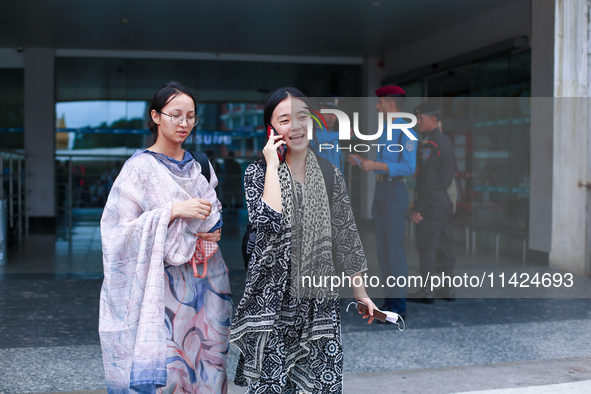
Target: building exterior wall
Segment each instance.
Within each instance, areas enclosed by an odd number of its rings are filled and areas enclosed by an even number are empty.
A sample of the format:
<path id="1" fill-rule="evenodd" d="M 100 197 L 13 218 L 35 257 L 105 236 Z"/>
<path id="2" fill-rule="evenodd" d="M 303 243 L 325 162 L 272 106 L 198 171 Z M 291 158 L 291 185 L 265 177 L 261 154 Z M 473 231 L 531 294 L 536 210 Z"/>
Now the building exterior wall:
<path id="1" fill-rule="evenodd" d="M 582 275 L 588 270 L 587 230 L 588 190 L 580 185 L 588 183 L 588 163 L 591 158 L 591 152 L 588 148 L 589 130 L 589 93 L 590 69 L 588 60 L 590 39 L 589 32 L 589 16 L 591 1 L 587 0 L 556 1 L 555 7 L 554 60 L 554 96 L 556 97 L 554 107 L 552 210 L 552 236 L 549 260 L 551 266 L 564 269 Z"/>
<path id="2" fill-rule="evenodd" d="M 522 36 L 531 37 L 531 5 L 530 0 L 519 0 L 457 25 L 415 42 L 412 41 L 399 49 L 385 53 L 385 75 L 395 75 L 472 51 L 512 38 Z"/>
<path id="3" fill-rule="evenodd" d="M 380 65 L 382 57 L 368 57 L 363 60 L 362 80 L 360 90 L 363 95 L 372 96 L 384 77 L 397 75 L 430 65 L 516 37 L 528 37 L 531 45 L 531 87 L 532 105 L 530 151 L 529 254 L 538 260 L 549 261 L 551 265 L 581 273 L 590 272 L 591 250 L 591 193 L 579 185 L 591 182 L 591 139 L 588 131 L 591 127 L 591 117 L 586 115 L 589 109 L 587 100 L 575 99 L 555 101 L 553 97 L 589 97 L 590 83 L 589 16 L 590 0 L 517 0 L 506 5 L 441 31 L 428 37 L 409 43 L 384 54 L 384 64 Z M 25 67 L 25 149 L 27 153 L 27 215 L 36 218 L 51 218 L 55 216 L 54 155 L 55 149 L 55 48 L 25 48 L 24 53 L 20 53 L 11 48 L 0 48 L 0 67 Z M 374 185 L 373 177 L 364 177 L 363 186 L 367 191 L 362 199 L 362 217 L 369 218 Z M 359 58 L 348 58 L 342 61 L 358 64 Z M 325 81 L 323 89 L 333 85 Z M 366 113 L 374 113 L 374 108 L 368 108 Z M 91 55 L 100 58 L 95 51 Z"/>

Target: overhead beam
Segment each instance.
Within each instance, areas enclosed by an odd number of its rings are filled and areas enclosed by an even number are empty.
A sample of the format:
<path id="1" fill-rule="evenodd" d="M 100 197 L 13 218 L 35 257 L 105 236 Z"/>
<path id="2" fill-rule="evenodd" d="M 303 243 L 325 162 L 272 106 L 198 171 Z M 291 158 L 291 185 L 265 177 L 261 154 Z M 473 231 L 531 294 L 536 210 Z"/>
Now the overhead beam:
<path id="1" fill-rule="evenodd" d="M 146 51 L 108 50 L 80 49 L 56 49 L 55 56 L 58 57 L 110 58 L 141 59 L 164 59 L 197 60 L 233 61 L 280 63 L 315 64 L 356 65 L 363 65 L 363 57 L 328 57 L 306 56 L 273 55 L 253 54 L 239 54 L 225 53 L 203 52 Z"/>

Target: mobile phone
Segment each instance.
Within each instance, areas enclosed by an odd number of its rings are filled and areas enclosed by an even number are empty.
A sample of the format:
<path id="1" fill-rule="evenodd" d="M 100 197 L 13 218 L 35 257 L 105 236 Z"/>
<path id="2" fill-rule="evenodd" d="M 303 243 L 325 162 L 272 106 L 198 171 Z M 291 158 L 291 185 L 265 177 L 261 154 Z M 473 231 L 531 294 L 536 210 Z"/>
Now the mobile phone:
<path id="1" fill-rule="evenodd" d="M 374 311 L 374 315 L 373 317 L 378 320 L 385 323 L 386 321 L 387 315 L 383 312 L 376 308 L 374 308 L 373 313 Z M 357 304 L 357 309 L 365 314 L 369 314 L 369 310 L 367 305 L 360 301 Z"/>
<path id="2" fill-rule="evenodd" d="M 284 162 L 286 158 L 286 151 L 287 149 L 284 143 L 277 148 L 277 154 L 280 162 Z M 270 125 L 268 125 L 267 132 L 267 136 L 269 139 L 271 135 L 279 135 L 275 129 Z"/>

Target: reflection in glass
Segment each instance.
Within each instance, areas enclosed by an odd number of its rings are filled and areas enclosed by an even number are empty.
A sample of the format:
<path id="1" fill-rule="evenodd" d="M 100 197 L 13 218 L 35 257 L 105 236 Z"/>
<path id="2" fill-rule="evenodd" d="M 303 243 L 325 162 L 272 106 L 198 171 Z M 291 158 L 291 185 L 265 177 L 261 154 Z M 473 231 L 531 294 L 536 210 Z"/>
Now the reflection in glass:
<path id="1" fill-rule="evenodd" d="M 0 149 L 24 149 L 24 136 L 23 132 L 24 122 L 24 69 L 4 69 L 0 68 Z"/>

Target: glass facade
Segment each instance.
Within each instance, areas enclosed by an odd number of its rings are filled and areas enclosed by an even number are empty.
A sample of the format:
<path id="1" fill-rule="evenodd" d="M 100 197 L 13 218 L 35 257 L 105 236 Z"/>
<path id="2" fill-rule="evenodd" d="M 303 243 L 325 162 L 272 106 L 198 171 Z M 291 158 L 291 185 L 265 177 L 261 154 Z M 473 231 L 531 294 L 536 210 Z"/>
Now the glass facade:
<path id="1" fill-rule="evenodd" d="M 197 101 L 197 111 L 200 121 L 196 131 L 187 139 L 185 148 L 207 152 L 213 163 L 220 182 L 218 192 L 225 206 L 241 206 L 234 193 L 224 196 L 224 190 L 234 189 L 230 184 L 240 182 L 247 165 L 260 156 L 267 137 L 263 123 L 263 104 L 270 92 L 281 86 L 296 86 L 308 94 L 335 94 L 358 95 L 361 88 L 361 66 L 177 60 L 161 59 L 56 58 L 56 119 L 57 199 L 62 223 L 98 220 L 108 192 L 124 161 L 138 148 L 145 148 L 149 136 L 147 107 L 155 92 L 169 80 L 178 80 L 191 89 Z M 242 172 L 235 171 L 237 162 Z M 67 218 L 68 212 L 73 212 L 73 217 Z"/>
<path id="2" fill-rule="evenodd" d="M 23 130 L 24 124 L 24 69 L 0 68 L 0 149 L 24 149 L 24 144 Z"/>
<path id="3" fill-rule="evenodd" d="M 213 158 L 220 180 L 219 192 L 222 196 L 224 183 L 237 181 L 237 174 L 226 174 L 226 161 L 238 162 L 243 171 L 250 162 L 259 156 L 266 139 L 262 117 L 264 99 L 278 86 L 298 86 L 309 96 L 333 94 L 343 97 L 361 96 L 361 66 L 154 59 L 72 58 L 57 57 L 56 62 L 56 178 L 58 209 L 63 224 L 69 220 L 66 214 L 73 209 L 78 220 L 97 220 L 111 185 L 122 164 L 135 150 L 147 146 L 147 107 L 155 91 L 168 80 L 179 80 L 189 87 L 196 96 L 201 121 L 196 132 L 187 142 L 187 148 L 206 152 Z M 494 248 L 494 232 L 501 231 L 501 249 L 519 251 L 522 245 L 517 235 L 527 233 L 529 205 L 529 168 L 531 52 L 524 52 L 506 54 L 401 84 L 409 96 L 404 111 L 410 111 L 426 97 L 439 102 L 443 111 L 443 131 L 453 140 L 456 150 L 456 179 L 459 194 L 455 224 L 477 228 L 477 245 Z M 23 149 L 24 69 L 0 69 L 0 149 Z M 362 199 L 354 197 L 361 191 L 352 184 L 359 177 L 349 168 L 347 174 L 355 208 Z M 455 234 L 463 239 L 462 231 Z M 237 205 L 235 199 L 227 204 Z"/>
<path id="4" fill-rule="evenodd" d="M 530 129 L 531 51 L 510 53 L 411 82 L 402 86 L 414 95 L 421 91 L 428 99 L 437 101 L 442 109 L 442 131 L 451 138 L 456 150 L 456 180 L 458 191 L 458 200 L 455 223 L 459 227 L 469 227 L 476 231 L 476 243 L 479 247 L 496 248 L 496 234 L 499 234 L 499 248 L 505 251 L 522 252 L 523 237 L 527 237 L 529 216 Z M 464 240 L 464 231 L 456 231 L 456 237 Z M 407 105 L 405 110 L 412 110 L 413 105 Z"/>

